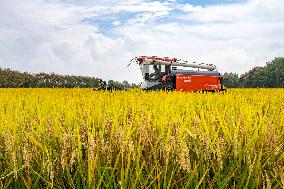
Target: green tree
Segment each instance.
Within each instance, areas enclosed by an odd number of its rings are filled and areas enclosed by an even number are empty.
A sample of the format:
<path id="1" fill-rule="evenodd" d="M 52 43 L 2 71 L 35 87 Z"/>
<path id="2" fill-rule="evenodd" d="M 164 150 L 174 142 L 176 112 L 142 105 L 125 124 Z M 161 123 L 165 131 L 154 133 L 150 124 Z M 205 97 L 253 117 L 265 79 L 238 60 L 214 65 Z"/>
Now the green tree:
<path id="1" fill-rule="evenodd" d="M 236 73 L 230 73 L 232 72 L 228 73 L 227 72 L 225 73 L 224 74 L 223 79 L 223 83 L 225 87 L 232 88 L 236 88 L 240 87 L 239 75 Z"/>
<path id="2" fill-rule="evenodd" d="M 242 86 L 245 87 L 270 87 L 268 88 L 284 87 L 284 58 L 282 57 L 278 57 L 280 58 L 276 58 L 270 62 L 266 62 L 266 66 L 262 67 L 255 67 L 248 72 L 242 75 L 241 74 L 240 81 Z"/>
<path id="3" fill-rule="evenodd" d="M 128 81 L 124 80 L 122 83 L 124 89 L 125 88 L 126 89 L 131 87 L 131 86 Z"/>

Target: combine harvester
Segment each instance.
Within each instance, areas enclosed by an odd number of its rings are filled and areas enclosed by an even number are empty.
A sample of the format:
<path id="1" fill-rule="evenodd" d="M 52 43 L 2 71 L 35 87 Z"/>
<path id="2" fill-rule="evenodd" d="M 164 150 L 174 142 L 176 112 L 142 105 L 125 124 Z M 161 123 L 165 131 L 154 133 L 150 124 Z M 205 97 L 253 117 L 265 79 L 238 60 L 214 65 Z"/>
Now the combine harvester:
<path id="1" fill-rule="evenodd" d="M 194 62 L 190 63 L 184 60 L 174 58 L 150 56 L 140 56 L 132 59 L 128 67 L 133 61 L 140 65 L 141 70 L 143 78 L 142 88 L 146 90 L 165 90 L 188 91 L 210 91 L 214 92 L 221 91 L 225 91 L 224 87 L 222 83 L 223 78 L 220 73 L 216 70 L 216 66 L 211 64 L 203 64 L 205 63 L 198 64 Z M 190 70 L 184 68 L 194 68 L 197 70 Z"/>

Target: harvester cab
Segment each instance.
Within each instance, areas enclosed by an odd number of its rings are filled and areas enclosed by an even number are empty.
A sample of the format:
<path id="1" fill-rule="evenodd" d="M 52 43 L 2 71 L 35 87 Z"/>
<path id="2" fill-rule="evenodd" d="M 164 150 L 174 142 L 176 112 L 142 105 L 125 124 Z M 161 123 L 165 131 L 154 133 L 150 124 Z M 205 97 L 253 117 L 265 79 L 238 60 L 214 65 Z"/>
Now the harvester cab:
<path id="1" fill-rule="evenodd" d="M 131 60 L 139 64 L 143 78 L 142 88 L 146 90 L 157 90 L 164 89 L 168 90 L 187 91 L 220 91 L 224 90 L 222 83 L 222 77 L 220 73 L 216 71 L 216 66 L 211 64 L 203 64 L 205 63 L 198 64 L 194 62 L 190 63 L 184 60 L 174 58 L 164 57 L 163 58 L 154 56 L 139 56 Z M 194 68 L 198 70 L 189 70 L 183 68 Z"/>

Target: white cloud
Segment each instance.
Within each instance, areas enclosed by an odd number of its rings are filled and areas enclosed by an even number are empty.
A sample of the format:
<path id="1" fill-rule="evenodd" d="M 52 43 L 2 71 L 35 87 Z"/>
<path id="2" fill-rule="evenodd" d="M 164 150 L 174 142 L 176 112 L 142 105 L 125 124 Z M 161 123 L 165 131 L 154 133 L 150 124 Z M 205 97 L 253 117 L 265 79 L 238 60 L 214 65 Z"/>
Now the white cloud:
<path id="1" fill-rule="evenodd" d="M 117 20 L 113 22 L 114 27 L 115 26 L 117 26 L 121 25 L 121 22 Z"/>
<path id="2" fill-rule="evenodd" d="M 186 4 L 182 5 L 178 8 L 185 12 L 192 12 L 202 10 L 202 7 L 200 6 L 194 6 L 190 4 Z"/>
<path id="3" fill-rule="evenodd" d="M 184 58 L 192 61 L 212 63 L 217 65 L 220 71 L 230 71 L 242 73 L 255 66 L 261 65 L 277 56 L 284 56 L 284 13 L 281 9 L 284 5 L 283 0 L 252 0 L 242 3 L 201 7 L 188 4 L 180 4 L 176 1 L 152 2 L 140 0 L 116 1 L 112 0 L 84 1 L 37 0 L 23 1 L 10 0 L 0 2 L 0 67 L 8 67 L 22 71 L 39 72 L 53 72 L 67 74 L 85 75 L 102 77 L 105 79 L 126 80 L 138 82 L 141 78 L 138 66 L 132 65 L 128 68 L 125 67 L 133 56 L 146 55 L 169 56 Z M 176 13 L 183 10 L 183 13 Z M 126 16 L 121 16 L 126 12 Z"/>

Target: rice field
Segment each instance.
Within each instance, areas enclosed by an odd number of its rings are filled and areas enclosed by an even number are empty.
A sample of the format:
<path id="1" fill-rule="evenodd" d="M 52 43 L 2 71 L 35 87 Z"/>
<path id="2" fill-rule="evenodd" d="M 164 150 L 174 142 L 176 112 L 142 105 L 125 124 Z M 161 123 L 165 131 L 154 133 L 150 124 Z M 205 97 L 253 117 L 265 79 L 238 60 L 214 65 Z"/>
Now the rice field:
<path id="1" fill-rule="evenodd" d="M 0 89 L 0 188 L 7 188 L 186 188 L 284 188 L 284 89 L 230 89 L 225 93 L 200 93 L 166 92 L 162 91 L 154 92 L 147 92 L 138 90 L 128 91 L 105 92 L 101 91 L 94 92 L 90 89 Z"/>

